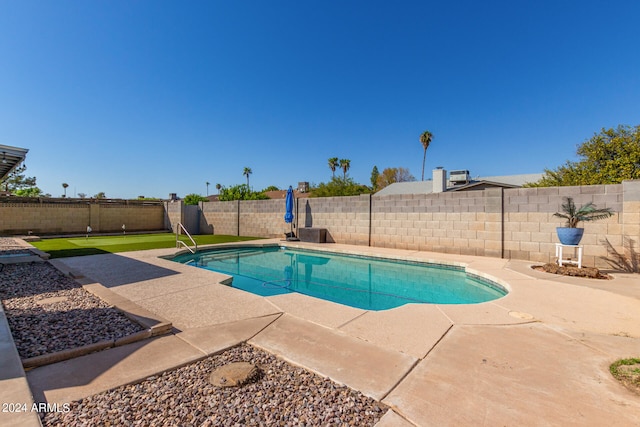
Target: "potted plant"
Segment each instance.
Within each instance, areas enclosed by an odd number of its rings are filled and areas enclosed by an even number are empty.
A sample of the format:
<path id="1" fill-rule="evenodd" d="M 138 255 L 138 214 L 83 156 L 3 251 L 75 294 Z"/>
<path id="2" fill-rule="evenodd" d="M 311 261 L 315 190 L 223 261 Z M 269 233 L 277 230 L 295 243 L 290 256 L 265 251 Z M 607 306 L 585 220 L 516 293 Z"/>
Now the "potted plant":
<path id="1" fill-rule="evenodd" d="M 566 227 L 556 227 L 558 237 L 561 243 L 565 245 L 578 245 L 584 233 L 584 228 L 578 228 L 577 225 L 581 222 L 593 221 L 607 218 L 613 215 L 611 208 L 603 208 L 599 209 L 591 202 L 577 208 L 572 197 L 565 197 L 565 203 L 561 204 L 562 212 L 557 212 L 553 215 L 567 220 Z"/>

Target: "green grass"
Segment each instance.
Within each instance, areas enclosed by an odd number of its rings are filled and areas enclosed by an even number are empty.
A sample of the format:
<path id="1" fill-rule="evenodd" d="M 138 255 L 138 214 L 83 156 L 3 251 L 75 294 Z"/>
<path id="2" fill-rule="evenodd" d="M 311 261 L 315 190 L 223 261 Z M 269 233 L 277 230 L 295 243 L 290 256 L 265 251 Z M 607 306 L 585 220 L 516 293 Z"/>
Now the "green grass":
<path id="1" fill-rule="evenodd" d="M 640 358 L 631 358 L 629 359 L 625 359 L 619 360 L 610 365 L 610 372 L 616 379 L 633 392 L 640 395 Z"/>
<path id="2" fill-rule="evenodd" d="M 50 254 L 51 258 L 58 258 L 122 252 L 166 248 L 176 248 L 175 233 L 162 233 L 160 234 L 145 234 L 109 236 L 99 236 L 64 238 L 46 239 L 30 243 L 35 247 Z M 237 242 L 258 239 L 257 237 L 243 237 L 223 235 L 193 235 L 194 239 L 198 245 L 214 244 L 232 242 Z M 185 236 L 180 236 L 180 239 L 192 247 L 191 241 Z"/>

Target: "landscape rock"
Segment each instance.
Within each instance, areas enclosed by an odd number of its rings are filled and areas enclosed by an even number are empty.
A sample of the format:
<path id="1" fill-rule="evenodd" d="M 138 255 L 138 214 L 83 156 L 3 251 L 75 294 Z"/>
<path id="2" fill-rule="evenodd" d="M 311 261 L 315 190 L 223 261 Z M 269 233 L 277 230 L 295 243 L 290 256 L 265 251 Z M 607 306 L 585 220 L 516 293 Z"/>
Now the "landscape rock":
<path id="1" fill-rule="evenodd" d="M 260 369 L 251 363 L 245 362 L 235 362 L 219 367 L 211 373 L 209 381 L 214 385 L 221 387 L 234 387 L 243 385 L 258 379 L 261 373 Z"/>
<path id="2" fill-rule="evenodd" d="M 585 267 L 579 268 L 576 266 L 567 265 L 565 266 L 560 266 L 555 263 L 548 263 L 541 266 L 535 266 L 534 269 L 554 274 L 578 277 L 582 277 L 598 279 L 608 279 L 610 277 L 600 272 L 599 269 L 592 267 Z"/>

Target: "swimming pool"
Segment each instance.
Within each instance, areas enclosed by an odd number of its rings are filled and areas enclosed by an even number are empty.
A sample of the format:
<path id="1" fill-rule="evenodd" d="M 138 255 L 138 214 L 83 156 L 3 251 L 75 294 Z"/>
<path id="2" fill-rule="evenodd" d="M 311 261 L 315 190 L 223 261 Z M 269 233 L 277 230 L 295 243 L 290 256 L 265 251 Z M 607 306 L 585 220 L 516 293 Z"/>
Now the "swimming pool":
<path id="1" fill-rule="evenodd" d="M 502 286 L 480 277 L 466 273 L 463 267 L 364 257 L 325 252 L 289 248 L 281 246 L 259 247 L 244 247 L 211 249 L 194 254 L 186 253 L 170 258 L 174 261 L 227 274 L 234 277 L 231 286 L 262 296 L 272 296 L 295 292 L 366 310 L 384 310 L 410 303 L 455 304 L 469 304 L 485 302 L 505 296 L 507 292 Z"/>

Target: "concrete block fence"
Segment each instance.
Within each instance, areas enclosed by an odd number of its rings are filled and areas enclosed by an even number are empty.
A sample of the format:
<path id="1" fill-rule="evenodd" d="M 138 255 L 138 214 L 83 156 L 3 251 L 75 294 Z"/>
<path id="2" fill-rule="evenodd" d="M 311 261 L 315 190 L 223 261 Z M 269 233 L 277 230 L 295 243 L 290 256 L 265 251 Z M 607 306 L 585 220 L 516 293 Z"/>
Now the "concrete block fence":
<path id="1" fill-rule="evenodd" d="M 502 189 L 491 188 L 475 191 L 412 195 L 392 195 L 386 196 L 366 195 L 347 197 L 297 199 L 294 226 L 327 228 L 327 242 L 383 247 L 530 260 L 538 263 L 555 261 L 556 227 L 565 225 L 563 220 L 552 215 L 559 212 L 565 197 L 573 197 L 577 206 L 593 201 L 599 208 L 610 207 L 616 214 L 609 219 L 579 224 L 586 229 L 582 242 L 584 249 L 583 263 L 587 266 L 609 267 L 606 240 L 621 254 L 625 253 L 625 239 L 634 243 L 637 249 L 640 244 L 640 181 L 626 181 L 622 184 L 566 187 Z M 284 200 L 201 203 L 200 233 L 205 228 L 213 233 L 263 237 L 284 237 L 290 226 L 284 222 Z"/>
<path id="2" fill-rule="evenodd" d="M 166 229 L 168 222 L 165 218 L 165 208 L 163 202 L 153 203 L 139 203 L 128 201 L 107 201 L 103 202 L 91 201 L 67 201 L 63 199 L 25 199 L 14 197 L 5 197 L 0 200 L 0 235 L 26 235 L 30 234 L 41 235 L 86 233 L 87 226 L 91 226 L 93 232 L 120 232 L 124 223 L 127 231 L 151 231 Z"/>
<path id="3" fill-rule="evenodd" d="M 552 215 L 560 210 L 565 197 L 572 197 L 578 206 L 592 201 L 599 207 L 610 207 L 616 214 L 609 219 L 581 224 L 585 229 L 583 264 L 587 266 L 608 267 L 611 256 L 607 251 L 607 241 L 622 255 L 631 243 L 636 248 L 640 247 L 640 180 L 614 185 L 510 189 L 492 188 L 474 191 L 414 195 L 362 196 L 298 199 L 295 208 L 294 233 L 300 227 L 314 227 L 327 229 L 327 242 L 529 260 L 537 262 L 549 262 L 555 260 L 556 227 L 563 226 L 563 220 Z M 284 222 L 285 200 L 210 202 L 188 207 L 179 201 L 158 203 L 153 205 L 119 203 L 14 203 L 15 198 L 0 200 L 0 233 L 10 235 L 32 233 L 50 234 L 83 233 L 90 224 L 95 232 L 120 231 L 122 223 L 131 231 L 170 229 L 174 231 L 178 223 L 183 223 L 191 234 L 220 234 L 263 237 L 284 237 L 291 227 Z"/>

